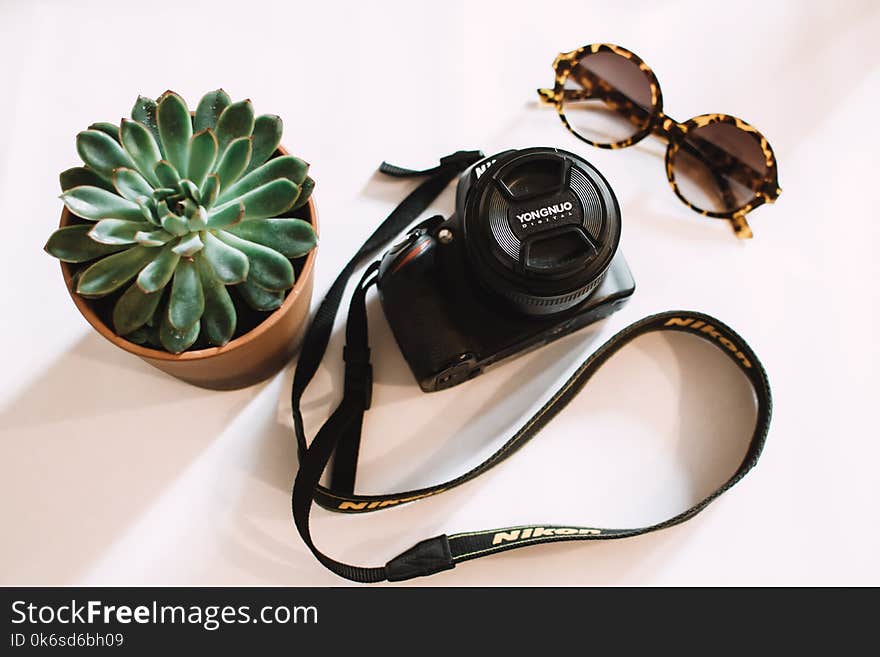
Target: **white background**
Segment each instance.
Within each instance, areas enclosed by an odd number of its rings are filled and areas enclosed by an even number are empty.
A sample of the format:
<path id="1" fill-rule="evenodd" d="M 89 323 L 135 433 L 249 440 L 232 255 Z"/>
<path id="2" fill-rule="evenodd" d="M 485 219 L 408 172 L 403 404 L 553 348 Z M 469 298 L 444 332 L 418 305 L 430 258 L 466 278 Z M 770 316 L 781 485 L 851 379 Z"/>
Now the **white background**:
<path id="1" fill-rule="evenodd" d="M 288 421 L 291 368 L 266 384 L 235 392 L 211 392 L 177 382 L 108 344 L 88 327 L 67 296 L 56 262 L 40 250 L 61 213 L 57 173 L 78 163 L 73 136 L 91 122 L 127 116 L 135 97 L 175 89 L 192 103 L 217 86 L 285 119 L 284 145 L 311 162 L 322 231 L 316 283 L 316 301 L 364 238 L 415 183 L 387 180 L 373 173 L 381 160 L 425 168 L 453 150 L 555 145 L 583 154 L 605 173 L 620 198 L 624 224 L 622 247 L 639 285 L 629 306 L 602 325 L 521 358 L 459 388 L 429 396 L 418 392 L 376 303 L 370 308 L 377 385 L 362 452 L 359 491 L 383 492 L 432 483 L 465 470 L 492 451 L 596 346 L 617 330 L 651 312 L 684 307 L 714 314 L 741 332 L 761 356 L 774 386 L 774 417 L 764 457 L 747 479 L 683 527 L 631 540 L 530 548 L 469 563 L 420 583 L 443 585 L 534 584 L 880 584 L 878 493 L 878 140 L 880 6 L 875 2 L 806 3 L 604 2 L 178 2 L 116 2 L 1 2 L 0 10 L 0 170 L 2 357 L 0 372 L 0 510 L 0 582 L 22 584 L 343 584 L 305 550 L 289 517 L 289 491 L 297 461 Z M 687 507 L 729 477 L 742 455 L 755 417 L 750 392 L 731 365 L 701 340 L 655 336 L 641 339 L 607 365 L 563 415 L 505 465 L 454 492 L 402 508 L 356 518 L 314 510 L 314 534 L 329 555 L 363 565 L 377 565 L 426 536 L 522 523 L 553 523 L 624 527 L 658 521 Z M 565 132 L 552 108 L 537 106 L 535 87 L 551 85 L 555 53 L 595 41 L 616 42 L 640 54 L 659 75 L 668 114 L 680 120 L 709 111 L 741 116 L 768 135 L 780 162 L 781 199 L 750 216 L 756 239 L 739 243 L 725 223 L 702 219 L 677 201 L 664 178 L 661 141 L 652 138 L 626 151 L 599 151 Z M 306 399 L 313 432 L 338 394 L 341 345 L 336 340 Z M 451 188 L 434 206 L 439 213 L 451 211 Z"/>

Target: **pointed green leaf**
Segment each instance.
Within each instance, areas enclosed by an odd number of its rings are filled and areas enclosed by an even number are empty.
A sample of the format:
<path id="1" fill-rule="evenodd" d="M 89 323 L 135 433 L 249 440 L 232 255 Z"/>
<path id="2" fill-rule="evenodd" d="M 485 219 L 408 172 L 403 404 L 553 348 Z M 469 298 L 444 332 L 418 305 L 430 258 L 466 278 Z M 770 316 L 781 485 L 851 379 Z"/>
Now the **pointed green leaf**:
<path id="1" fill-rule="evenodd" d="M 141 212 L 142 216 L 155 226 L 161 226 L 161 222 L 158 213 L 156 201 L 152 197 L 143 196 L 136 198 L 136 202 Z"/>
<path id="2" fill-rule="evenodd" d="M 283 123 L 279 116 L 272 115 L 261 115 L 255 119 L 253 131 L 253 151 L 250 162 L 246 170 L 250 172 L 267 161 L 279 146 L 283 130 Z"/>
<path id="3" fill-rule="evenodd" d="M 87 130 L 78 134 L 76 140 L 77 150 L 84 163 L 106 181 L 110 182 L 113 170 L 120 167 L 135 168 L 134 163 L 119 143 L 106 134 L 96 130 Z"/>
<path id="4" fill-rule="evenodd" d="M 178 330 L 171 324 L 168 311 L 163 313 L 163 319 L 159 331 L 159 338 L 163 347 L 171 353 L 177 354 L 184 351 L 194 344 L 198 337 L 200 330 L 200 322 L 196 321 L 193 325 L 182 330 Z"/>
<path id="5" fill-rule="evenodd" d="M 177 169 L 168 160 L 161 160 L 156 165 L 154 169 L 155 174 L 163 188 L 169 188 L 175 191 L 178 186 L 180 181 L 180 176 Z"/>
<path id="6" fill-rule="evenodd" d="M 125 336 L 128 341 L 140 345 L 148 345 L 162 348 L 158 335 L 158 331 L 150 326 L 145 325 L 133 331 Z"/>
<path id="7" fill-rule="evenodd" d="M 204 207 L 198 206 L 193 214 L 188 218 L 189 228 L 193 231 L 199 231 L 207 228 L 207 221 L 208 217 L 207 212 Z"/>
<path id="8" fill-rule="evenodd" d="M 181 259 L 175 271 L 169 301 L 168 313 L 171 326 L 179 330 L 184 330 L 198 322 L 204 312 L 205 300 L 199 275 L 193 262 L 187 259 Z"/>
<path id="9" fill-rule="evenodd" d="M 189 145 L 193 132 L 192 120 L 186 103 L 178 94 L 169 91 L 164 93 L 158 102 L 157 119 L 160 137 L 165 158 L 172 164 L 182 177 L 186 177 L 188 169 Z"/>
<path id="10" fill-rule="evenodd" d="M 293 267 L 288 259 L 276 251 L 261 245 L 240 238 L 224 231 L 218 231 L 216 236 L 227 245 L 247 256 L 249 263 L 248 280 L 268 290 L 285 290 L 291 288 L 294 284 L 295 279 Z"/>
<path id="11" fill-rule="evenodd" d="M 195 260 L 199 273 L 205 298 L 205 308 L 202 318 L 203 330 L 210 343 L 219 346 L 225 345 L 233 336 L 237 322 L 237 316 L 233 302 L 224 284 L 218 279 L 210 262 L 200 254 Z"/>
<path id="12" fill-rule="evenodd" d="M 149 293 L 156 292 L 164 288 L 170 280 L 177 266 L 180 259 L 179 255 L 173 251 L 174 242 L 163 247 L 156 256 L 140 273 L 137 279 L 137 284 L 144 292 Z"/>
<path id="13" fill-rule="evenodd" d="M 200 101 L 196 110 L 194 118 L 194 129 L 198 132 L 208 129 L 215 129 L 218 118 L 226 108 L 231 103 L 231 99 L 223 89 L 218 89 L 204 95 Z"/>
<path id="14" fill-rule="evenodd" d="M 270 248 L 290 259 L 302 257 L 314 248 L 317 243 L 317 237 L 311 225 L 307 222 L 300 219 L 290 218 L 271 218 L 244 221 L 225 230 L 241 238 Z"/>
<path id="15" fill-rule="evenodd" d="M 144 218 L 138 205 L 115 194 L 99 188 L 86 186 L 72 188 L 60 197 L 71 212 L 85 219 L 95 221 L 108 217 L 138 221 Z"/>
<path id="16" fill-rule="evenodd" d="M 88 127 L 89 130 L 96 130 L 104 133 L 111 137 L 118 143 L 120 140 L 119 126 L 108 122 L 97 122 Z"/>
<path id="17" fill-rule="evenodd" d="M 92 170 L 86 167 L 73 167 L 62 172 L 59 177 L 60 184 L 62 191 L 67 191 L 78 186 L 85 186 L 98 187 L 112 192 L 114 190 L 113 186 L 103 179 Z"/>
<path id="18" fill-rule="evenodd" d="M 155 187 L 159 187 L 159 181 L 155 173 L 155 167 L 162 157 L 159 147 L 151 131 L 140 122 L 123 118 L 120 130 L 123 147 L 129 155 L 140 173 Z"/>
<path id="19" fill-rule="evenodd" d="M 161 152 L 161 144 L 158 127 L 157 118 L 157 104 L 153 99 L 142 96 L 139 96 L 132 109 L 132 119 L 142 124 L 148 128 L 153 136 L 154 140 L 159 147 Z M 161 156 L 164 157 L 164 152 Z"/>
<path id="20" fill-rule="evenodd" d="M 112 320 L 116 333 L 123 336 L 127 335 L 144 325 L 153 315 L 162 296 L 161 292 L 146 294 L 139 288 L 137 284 L 133 283 L 125 291 L 114 306 Z"/>
<path id="21" fill-rule="evenodd" d="M 214 204 L 217 198 L 219 190 L 219 177 L 215 174 L 210 174 L 205 180 L 201 186 L 200 192 L 202 197 L 203 204 L 205 208 L 210 209 Z"/>
<path id="22" fill-rule="evenodd" d="M 173 247 L 173 251 L 182 257 L 189 258 L 202 249 L 204 245 L 198 233 L 191 233 L 191 234 L 181 239 L 177 245 Z"/>
<path id="23" fill-rule="evenodd" d="M 245 175 L 229 187 L 223 189 L 217 200 L 221 205 L 259 187 L 280 178 L 286 178 L 299 185 L 306 179 L 309 165 L 302 160 L 293 156 L 282 156 L 271 160 L 258 168 Z"/>
<path id="24" fill-rule="evenodd" d="M 150 231 L 140 231 L 135 234 L 135 241 L 139 244 L 150 247 L 155 247 L 163 245 L 175 237 L 163 229 L 158 230 Z"/>
<path id="25" fill-rule="evenodd" d="M 117 253 L 107 256 L 93 264 L 84 271 L 80 277 L 77 286 L 77 293 L 86 296 L 103 296 L 118 289 L 136 275 L 149 262 L 154 258 L 156 250 L 138 245 Z"/>
<path id="26" fill-rule="evenodd" d="M 307 177 L 302 184 L 300 194 L 298 198 L 291 209 L 292 210 L 296 210 L 305 205 L 310 197 L 315 186 L 315 182 L 311 177 Z"/>
<path id="27" fill-rule="evenodd" d="M 242 137 L 232 141 L 220 159 L 215 168 L 215 172 L 219 178 L 220 188 L 222 189 L 232 184 L 242 173 L 245 169 L 250 159 L 252 150 L 252 139 L 249 137 Z"/>
<path id="28" fill-rule="evenodd" d="M 254 111 L 250 99 L 231 104 L 223 110 L 217 121 L 216 134 L 219 145 L 219 152 L 222 156 L 229 144 L 237 138 L 251 136 L 254 126 Z"/>
<path id="29" fill-rule="evenodd" d="M 123 168 L 119 168 L 114 171 L 112 179 L 115 188 L 119 195 L 128 200 L 137 203 L 139 198 L 144 197 L 149 197 L 153 194 L 153 189 L 140 173 L 133 169 Z"/>
<path id="30" fill-rule="evenodd" d="M 88 235 L 93 225 L 74 225 L 57 229 L 51 235 L 44 248 L 49 254 L 64 262 L 77 263 L 84 262 L 116 252 L 127 247 L 101 244 L 91 239 Z"/>
<path id="31" fill-rule="evenodd" d="M 180 183 L 181 189 L 187 200 L 192 201 L 197 206 L 201 204 L 201 195 L 197 186 L 189 179 L 183 179 Z"/>
<path id="32" fill-rule="evenodd" d="M 207 175 L 212 169 L 216 160 L 218 149 L 218 143 L 214 132 L 210 129 L 205 129 L 193 135 L 189 147 L 189 159 L 188 178 L 197 186 L 201 186 Z"/>
<path id="33" fill-rule="evenodd" d="M 245 211 L 245 207 L 243 203 L 236 203 L 234 202 L 225 206 L 221 209 L 210 211 L 208 215 L 208 227 L 214 229 L 222 229 L 236 224 L 243 220 Z"/>
<path id="34" fill-rule="evenodd" d="M 271 311 L 280 307 L 284 300 L 285 296 L 284 291 L 271 291 L 260 287 L 250 281 L 245 282 L 235 286 L 235 289 L 246 302 L 253 308 L 260 311 Z"/>
<path id="35" fill-rule="evenodd" d="M 109 218 L 97 222 L 89 233 L 89 237 L 93 240 L 102 244 L 115 245 L 131 244 L 136 242 L 135 236 L 138 232 L 148 230 L 153 226 L 147 222 L 131 221 Z"/>
<path id="36" fill-rule="evenodd" d="M 239 197 L 236 201 L 244 203 L 245 209 L 244 220 L 252 219 L 276 217 L 291 208 L 299 195 L 299 187 L 288 179 L 277 179 L 253 190 Z M 218 211 L 225 208 L 226 204 L 215 207 Z"/>
<path id="37" fill-rule="evenodd" d="M 247 256 L 240 251 L 228 245 L 216 237 L 212 232 L 208 231 L 204 236 L 204 246 L 202 255 L 210 264 L 219 280 L 228 285 L 238 283 L 246 280 L 249 274 L 250 264 Z"/>

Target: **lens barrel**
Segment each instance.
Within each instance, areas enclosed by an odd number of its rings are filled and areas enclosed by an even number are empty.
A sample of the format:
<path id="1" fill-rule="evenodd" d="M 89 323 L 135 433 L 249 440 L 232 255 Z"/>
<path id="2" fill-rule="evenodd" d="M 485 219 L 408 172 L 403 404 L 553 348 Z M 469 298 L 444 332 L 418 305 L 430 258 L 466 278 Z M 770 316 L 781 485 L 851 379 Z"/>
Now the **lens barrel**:
<path id="1" fill-rule="evenodd" d="M 584 159 L 563 150 L 540 147 L 507 152 L 477 163 L 462 181 L 458 191 L 458 211 L 464 234 L 467 257 L 477 279 L 492 292 L 501 296 L 520 312 L 530 315 L 548 315 L 571 308 L 587 298 L 601 282 L 616 252 L 620 237 L 620 212 L 616 197 L 604 177 Z"/>

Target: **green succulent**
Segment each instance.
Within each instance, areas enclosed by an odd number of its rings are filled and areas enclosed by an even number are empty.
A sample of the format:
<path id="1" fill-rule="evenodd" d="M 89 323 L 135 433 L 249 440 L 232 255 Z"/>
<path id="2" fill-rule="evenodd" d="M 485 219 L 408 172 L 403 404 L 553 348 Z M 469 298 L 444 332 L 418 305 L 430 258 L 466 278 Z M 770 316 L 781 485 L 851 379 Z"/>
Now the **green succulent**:
<path id="1" fill-rule="evenodd" d="M 296 280 L 291 260 L 305 256 L 317 243 L 312 225 L 300 219 L 282 217 L 306 203 L 314 186 L 305 161 L 289 155 L 274 157 L 282 136 L 282 119 L 271 115 L 255 116 L 250 99 L 233 103 L 222 89 L 205 94 L 192 114 L 181 96 L 168 90 L 156 101 L 140 96 L 132 109 L 132 119 L 122 119 L 120 126 L 98 122 L 76 136 L 77 151 L 86 165 L 61 172 L 62 201 L 73 214 L 87 222 L 56 229 L 46 244 L 46 252 L 68 263 L 87 263 L 75 274 L 76 293 L 90 299 L 116 294 L 111 320 L 116 333 L 136 343 L 147 343 L 177 354 L 200 342 L 222 346 L 235 335 L 237 324 L 236 306 L 227 287 L 252 309 L 268 312 L 279 307 Z"/>

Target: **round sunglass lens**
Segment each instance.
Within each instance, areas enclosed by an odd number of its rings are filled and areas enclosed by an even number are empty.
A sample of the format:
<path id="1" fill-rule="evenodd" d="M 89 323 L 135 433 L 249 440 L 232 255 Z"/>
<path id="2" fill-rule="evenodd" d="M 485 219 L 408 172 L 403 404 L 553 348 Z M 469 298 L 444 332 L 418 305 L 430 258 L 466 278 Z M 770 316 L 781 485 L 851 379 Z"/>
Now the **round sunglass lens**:
<path id="1" fill-rule="evenodd" d="M 598 145 L 612 146 L 628 140 L 648 127 L 655 111 L 652 101 L 651 82 L 647 72 L 641 70 L 635 61 L 613 52 L 602 51 L 586 55 L 573 65 L 564 86 L 563 97 L 563 111 L 570 128 L 584 138 Z"/>
<path id="2" fill-rule="evenodd" d="M 765 185 L 768 172 L 766 158 L 758 140 L 750 133 L 730 123 L 712 123 L 689 130 L 684 139 L 671 153 L 672 172 L 679 194 L 690 204 L 702 211 L 725 213 L 735 212 L 753 201 Z"/>

